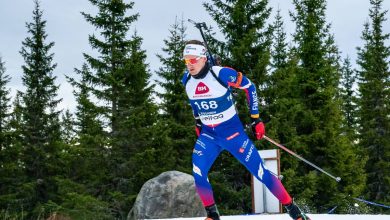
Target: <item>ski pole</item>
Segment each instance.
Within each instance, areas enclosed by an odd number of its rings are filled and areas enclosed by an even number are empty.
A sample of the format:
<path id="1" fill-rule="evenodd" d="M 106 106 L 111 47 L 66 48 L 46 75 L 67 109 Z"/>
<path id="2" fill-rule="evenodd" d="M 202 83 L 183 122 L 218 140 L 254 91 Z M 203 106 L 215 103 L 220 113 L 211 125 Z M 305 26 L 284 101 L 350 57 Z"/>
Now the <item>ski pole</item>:
<path id="1" fill-rule="evenodd" d="M 205 22 L 199 23 L 196 22 L 190 19 L 188 19 L 189 22 L 193 24 L 194 24 L 195 27 L 199 29 L 200 32 L 202 37 L 207 50 L 208 56 L 209 54 L 209 59 L 212 65 L 213 66 L 217 64 L 215 63 L 213 55 L 212 56 L 211 51 L 207 43 L 204 33 L 202 29 L 202 27 L 206 29 L 207 29 L 206 23 Z"/>
<path id="2" fill-rule="evenodd" d="M 385 208 L 390 209 L 390 206 L 388 205 L 381 204 L 369 201 L 359 198 L 352 198 L 354 199 L 361 202 L 371 205 L 379 207 L 381 207 Z"/>
<path id="3" fill-rule="evenodd" d="M 264 135 L 264 139 L 265 139 L 271 143 L 284 150 L 290 154 L 301 160 L 310 165 L 316 169 L 332 178 L 338 182 L 342 181 L 340 177 L 336 177 L 325 171 L 319 167 L 307 160 L 290 150 L 284 146 L 280 144 L 268 137 Z"/>

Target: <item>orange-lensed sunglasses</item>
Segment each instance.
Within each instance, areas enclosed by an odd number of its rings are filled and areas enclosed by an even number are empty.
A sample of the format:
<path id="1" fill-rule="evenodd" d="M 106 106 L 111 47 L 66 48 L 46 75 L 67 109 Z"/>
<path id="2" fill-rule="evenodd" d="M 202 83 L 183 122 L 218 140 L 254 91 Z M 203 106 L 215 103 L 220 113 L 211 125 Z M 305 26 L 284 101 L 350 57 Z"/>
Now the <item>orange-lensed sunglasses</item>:
<path id="1" fill-rule="evenodd" d="M 201 57 L 195 57 L 197 58 L 185 59 L 184 60 L 184 61 L 186 65 L 191 64 L 192 64 L 192 65 L 197 63 Z"/>

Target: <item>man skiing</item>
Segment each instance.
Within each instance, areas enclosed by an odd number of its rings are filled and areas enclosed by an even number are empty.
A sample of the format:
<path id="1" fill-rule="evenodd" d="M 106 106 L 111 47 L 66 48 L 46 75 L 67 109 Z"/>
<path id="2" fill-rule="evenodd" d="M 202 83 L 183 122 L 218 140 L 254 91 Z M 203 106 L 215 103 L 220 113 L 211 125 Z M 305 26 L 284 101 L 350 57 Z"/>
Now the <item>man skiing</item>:
<path id="1" fill-rule="evenodd" d="M 293 201 L 279 179 L 272 175 L 268 169 L 264 166 L 263 162 L 254 145 L 245 132 L 236 110 L 230 88 L 236 88 L 244 90 L 247 96 L 247 100 L 250 107 L 250 113 L 252 130 L 257 140 L 262 139 L 265 132 L 265 126 L 259 117 L 259 113 L 256 88 L 249 79 L 242 74 L 230 68 L 226 68 L 218 66 L 212 66 L 207 62 L 206 49 L 202 42 L 197 40 L 192 40 L 187 42 L 183 52 L 184 60 L 186 64 L 187 70 L 182 79 L 188 97 L 193 110 L 196 123 L 196 131 L 198 138 L 195 145 L 192 158 L 193 166 L 193 174 L 197 191 L 207 212 L 207 216 L 206 220 L 219 220 L 219 214 L 214 200 L 212 188 L 208 179 L 208 174 L 209 170 L 219 154 L 224 150 L 228 151 L 236 158 L 258 179 L 273 193 L 285 207 L 290 216 L 295 220 L 310 220 L 299 208 Z"/>

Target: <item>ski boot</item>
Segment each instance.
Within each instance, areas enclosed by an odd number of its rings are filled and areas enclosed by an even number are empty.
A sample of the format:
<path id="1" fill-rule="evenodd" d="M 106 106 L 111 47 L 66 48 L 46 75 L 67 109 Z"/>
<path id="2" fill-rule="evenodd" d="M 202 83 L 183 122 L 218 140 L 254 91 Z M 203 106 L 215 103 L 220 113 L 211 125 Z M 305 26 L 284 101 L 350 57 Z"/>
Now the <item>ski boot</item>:
<path id="1" fill-rule="evenodd" d="M 292 203 L 286 206 L 285 207 L 288 213 L 292 219 L 297 220 L 310 220 L 310 218 L 303 213 L 297 205 L 293 202 Z"/>
<path id="2" fill-rule="evenodd" d="M 204 220 L 220 220 L 219 215 L 219 213 L 215 204 L 208 206 L 205 207 L 207 214 L 207 218 Z"/>

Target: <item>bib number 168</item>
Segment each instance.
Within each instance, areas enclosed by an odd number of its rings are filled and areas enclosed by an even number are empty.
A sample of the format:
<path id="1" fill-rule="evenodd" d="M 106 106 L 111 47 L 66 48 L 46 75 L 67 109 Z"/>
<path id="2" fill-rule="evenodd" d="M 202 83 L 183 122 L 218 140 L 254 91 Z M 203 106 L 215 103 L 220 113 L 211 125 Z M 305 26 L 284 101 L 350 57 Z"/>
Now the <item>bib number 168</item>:
<path id="1" fill-rule="evenodd" d="M 212 101 L 206 102 L 208 101 L 203 101 L 199 103 L 198 102 L 194 102 L 194 103 L 198 108 L 200 110 L 217 109 L 218 107 L 218 105 L 216 101 Z"/>

